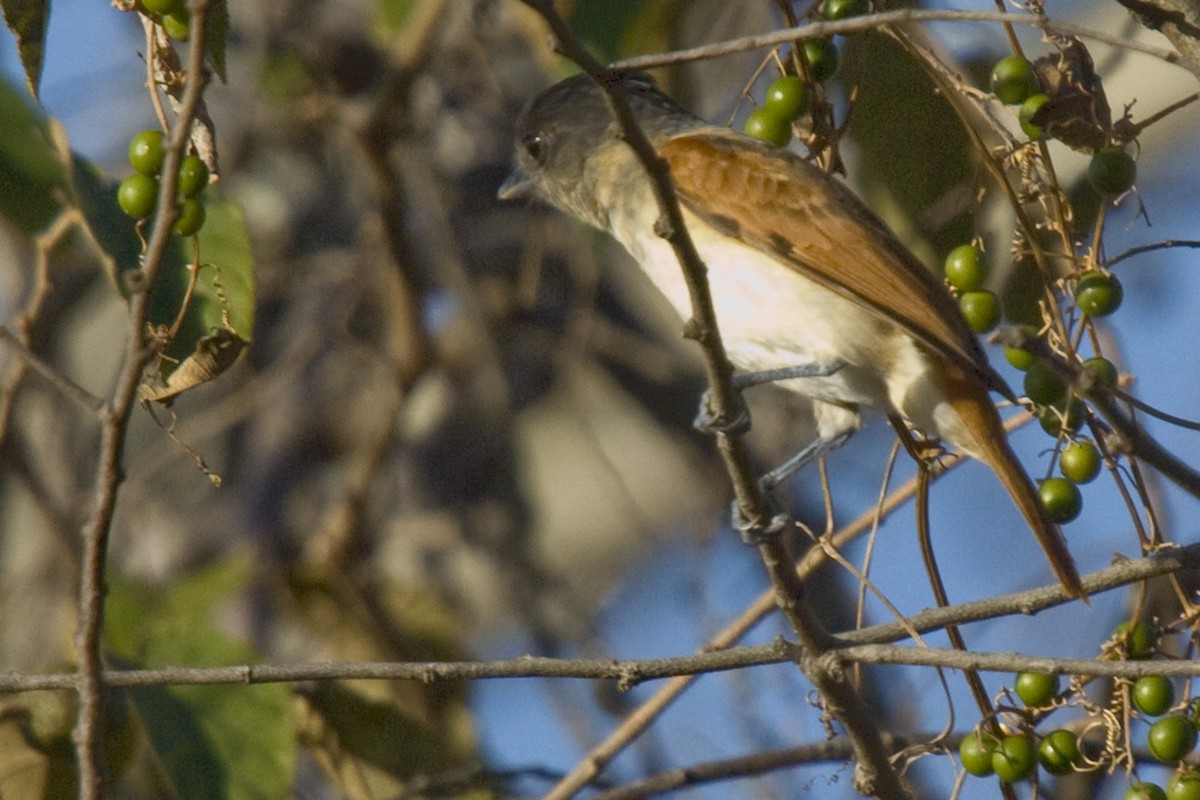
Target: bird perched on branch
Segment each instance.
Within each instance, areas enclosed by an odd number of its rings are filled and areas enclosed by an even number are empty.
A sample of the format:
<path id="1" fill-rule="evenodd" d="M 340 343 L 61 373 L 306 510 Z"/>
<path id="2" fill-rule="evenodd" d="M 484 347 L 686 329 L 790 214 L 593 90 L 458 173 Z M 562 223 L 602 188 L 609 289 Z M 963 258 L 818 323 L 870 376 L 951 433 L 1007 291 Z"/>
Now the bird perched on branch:
<path id="1" fill-rule="evenodd" d="M 706 267 L 718 325 L 729 359 L 751 385 L 758 375 L 813 400 L 818 438 L 771 476 L 773 480 L 843 443 L 861 425 L 864 412 L 878 411 L 941 439 L 993 469 L 1030 526 L 1063 586 L 1073 595 L 1085 594 L 1059 528 L 1047 519 L 1036 490 L 1011 449 L 989 392 L 1013 395 L 996 372 L 947 291 L 846 186 L 796 154 L 708 123 L 679 107 L 644 74 L 633 73 L 608 77 L 669 170 L 690 236 Z M 655 229 L 660 213 L 650 177 L 629 145 L 619 135 L 605 90 L 591 78 L 581 74 L 553 86 L 532 100 L 519 117 L 515 170 L 499 191 L 500 198 L 539 198 L 617 238 L 684 319 L 691 316 L 691 302 L 677 255 Z"/>

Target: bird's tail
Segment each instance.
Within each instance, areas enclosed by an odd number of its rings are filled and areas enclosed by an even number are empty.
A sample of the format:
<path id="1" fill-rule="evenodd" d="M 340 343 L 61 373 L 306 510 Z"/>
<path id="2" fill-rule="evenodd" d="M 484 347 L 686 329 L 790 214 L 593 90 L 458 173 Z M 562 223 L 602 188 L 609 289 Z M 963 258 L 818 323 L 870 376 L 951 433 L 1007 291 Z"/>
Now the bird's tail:
<path id="1" fill-rule="evenodd" d="M 1059 528 L 1047 518 L 1037 491 L 1007 441 L 1007 434 L 986 389 L 951 366 L 943 375 L 947 400 L 973 440 L 971 450 L 993 469 L 1027 522 L 1045 553 L 1058 579 L 1069 594 L 1086 600 L 1086 595 L 1073 559 Z"/>

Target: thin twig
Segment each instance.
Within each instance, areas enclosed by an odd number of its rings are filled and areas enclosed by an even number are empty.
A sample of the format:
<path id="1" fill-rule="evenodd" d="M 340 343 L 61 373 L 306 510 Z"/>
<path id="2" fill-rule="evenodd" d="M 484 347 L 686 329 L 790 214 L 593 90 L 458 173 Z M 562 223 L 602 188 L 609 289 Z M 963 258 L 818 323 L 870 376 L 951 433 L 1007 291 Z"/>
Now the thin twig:
<path id="1" fill-rule="evenodd" d="M 871 30 L 887 25 L 939 21 L 974 22 L 995 22 L 1039 28 L 1045 32 L 1098 41 L 1130 51 L 1140 52 L 1172 64 L 1180 63 L 1180 57 L 1175 51 L 1042 16 L 980 11 L 907 9 L 868 15 L 837 21 L 823 21 L 691 48 L 624 59 L 612 65 L 614 69 L 624 70 L 645 69 L 726 56 L 750 50 L 779 46 L 786 43 Z"/>
<path id="2" fill-rule="evenodd" d="M 95 414 L 100 412 L 104 405 L 103 401 L 63 375 L 52 366 L 41 359 L 26 347 L 19 337 L 5 326 L 0 325 L 0 340 L 6 343 L 9 348 L 26 366 L 34 371 L 58 392 L 85 410 Z"/>

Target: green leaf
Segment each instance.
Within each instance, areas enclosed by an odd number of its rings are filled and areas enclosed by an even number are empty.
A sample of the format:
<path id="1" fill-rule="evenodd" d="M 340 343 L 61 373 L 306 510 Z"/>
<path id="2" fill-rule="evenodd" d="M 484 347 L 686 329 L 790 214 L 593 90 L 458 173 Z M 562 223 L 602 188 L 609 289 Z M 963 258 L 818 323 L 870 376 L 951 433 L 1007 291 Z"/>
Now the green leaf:
<path id="1" fill-rule="evenodd" d="M 232 800 L 288 796 L 293 779 L 295 735 L 290 688 L 285 684 L 259 685 L 140 687 L 130 692 L 157 760 L 171 789 L 169 795 L 180 799 L 225 798 Z M 106 644 L 120 659 L 151 668 L 183 664 L 195 667 L 247 664 L 257 659 L 253 648 L 218 629 L 213 621 L 217 611 L 247 587 L 252 574 L 251 560 L 242 557 L 221 563 L 166 589 L 114 579 L 107 603 Z"/>
<path id="2" fill-rule="evenodd" d="M 45 37 L 50 7 L 50 0 L 0 0 L 0 5 L 6 25 L 13 33 L 17 42 L 19 55 L 25 74 L 29 91 L 36 98 L 37 96 L 45 49 Z"/>
<path id="3" fill-rule="evenodd" d="M 447 731 L 407 713 L 398 703 L 376 701 L 362 695 L 346 685 L 336 681 L 322 681 L 306 696 L 312 707 L 337 734 L 339 746 L 344 755 L 361 761 L 398 778 L 407 778 L 451 768 L 461 762 L 462 754 L 446 735 Z"/>
<path id="4" fill-rule="evenodd" d="M 682 0 L 609 0 L 605 2 L 578 3 L 570 17 L 571 27 L 603 61 L 612 61 L 623 55 L 668 48 L 671 33 L 680 18 Z"/>
<path id="5" fill-rule="evenodd" d="M 205 43 L 206 54 L 211 65 L 223 83 L 227 83 L 226 66 L 226 46 L 229 23 L 227 0 L 214 0 L 209 7 L 206 18 Z"/>
<path id="6" fill-rule="evenodd" d="M 217 331 L 233 333 L 242 344 L 252 339 L 254 324 L 254 278 L 251 242 L 240 207 L 236 203 L 211 199 L 211 189 L 205 200 L 207 215 L 205 224 L 198 234 L 200 265 L 190 298 L 187 293 L 192 279 L 190 265 L 195 245 L 190 237 L 176 239 L 151 292 L 149 314 L 152 324 L 170 330 L 183 310 L 182 320 L 177 334 L 168 346 L 160 366 L 160 377 L 167 382 L 179 365 L 203 350 Z M 205 379 L 210 379 L 228 366 L 230 361 Z"/>
<path id="7" fill-rule="evenodd" d="M 416 0 L 377 0 L 373 9 L 373 25 L 374 31 L 381 40 L 386 40 L 403 30 L 416 4 Z"/>
<path id="8" fill-rule="evenodd" d="M 44 228 L 54 217 L 60 207 L 56 196 L 65 187 L 65 174 L 50 137 L 45 119 L 31 108 L 22 93 L 7 82 L 0 81 L 0 162 L 0 214 L 27 235 L 32 235 Z"/>

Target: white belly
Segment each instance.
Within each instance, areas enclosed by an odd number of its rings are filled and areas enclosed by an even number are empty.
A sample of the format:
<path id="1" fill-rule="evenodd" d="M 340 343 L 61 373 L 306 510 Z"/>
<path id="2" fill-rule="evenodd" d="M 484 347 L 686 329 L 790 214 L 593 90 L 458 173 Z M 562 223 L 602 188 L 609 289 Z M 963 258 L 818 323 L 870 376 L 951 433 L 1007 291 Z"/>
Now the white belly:
<path id="1" fill-rule="evenodd" d="M 827 376 L 781 381 L 783 387 L 818 400 L 816 412 L 822 435 L 859 427 L 859 409 L 898 414 L 927 432 L 958 444 L 964 441 L 961 425 L 935 381 L 929 356 L 901 328 L 787 267 L 771 257 L 717 233 L 703 234 L 706 228 L 687 213 L 690 234 L 708 268 L 708 279 L 727 356 L 738 370 L 750 372 L 812 364 L 830 366 L 839 362 L 846 366 Z M 684 320 L 691 316 L 691 302 L 678 260 L 669 244 L 640 225 L 615 233 Z"/>

